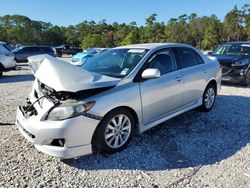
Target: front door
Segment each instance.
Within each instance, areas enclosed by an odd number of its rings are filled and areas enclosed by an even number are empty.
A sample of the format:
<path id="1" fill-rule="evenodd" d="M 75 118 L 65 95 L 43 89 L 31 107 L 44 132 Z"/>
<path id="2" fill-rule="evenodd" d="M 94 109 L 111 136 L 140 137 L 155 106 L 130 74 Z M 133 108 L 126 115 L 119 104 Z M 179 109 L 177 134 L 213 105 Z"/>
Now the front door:
<path id="1" fill-rule="evenodd" d="M 183 78 L 182 71 L 177 69 L 175 57 L 173 52 L 171 48 L 167 48 L 159 51 L 152 55 L 148 62 L 147 61 L 143 69 L 151 68 L 155 68 L 159 69 L 161 73 L 161 77 L 159 78 L 144 80 L 139 83 L 140 87 L 142 107 L 143 117 L 143 122 L 145 125 L 163 117 L 181 107 L 183 100 Z"/>

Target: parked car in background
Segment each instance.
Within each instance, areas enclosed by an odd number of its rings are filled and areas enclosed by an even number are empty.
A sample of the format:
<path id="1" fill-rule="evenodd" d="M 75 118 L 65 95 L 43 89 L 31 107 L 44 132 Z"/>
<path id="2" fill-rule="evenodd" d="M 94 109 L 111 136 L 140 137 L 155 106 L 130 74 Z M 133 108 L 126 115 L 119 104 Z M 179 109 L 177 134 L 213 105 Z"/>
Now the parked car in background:
<path id="1" fill-rule="evenodd" d="M 94 56 L 107 50 L 109 49 L 107 48 L 91 48 L 82 52 L 79 52 L 72 57 L 72 64 L 79 66 L 80 66 L 88 61 Z"/>
<path id="2" fill-rule="evenodd" d="M 80 68 L 53 57 L 36 56 L 29 58 L 30 67 L 38 67 L 31 64 L 41 63 L 37 70 L 33 70 L 36 78 L 29 100 L 25 106 L 18 107 L 16 124 L 21 133 L 32 142 L 37 149 L 47 154 L 62 158 L 69 158 L 89 154 L 94 150 L 110 153 L 119 151 L 126 147 L 136 133 L 141 133 L 152 127 L 187 111 L 198 107 L 207 112 L 213 107 L 217 93 L 220 88 L 221 72 L 218 61 L 209 59 L 194 47 L 183 44 L 141 44 L 120 47 L 108 50 L 94 57 Z"/>
<path id="3" fill-rule="evenodd" d="M 81 48 L 73 47 L 69 46 L 71 45 L 60 45 L 62 46 L 55 47 L 56 53 L 58 57 L 62 57 L 62 55 L 74 55 L 78 53 L 78 52 L 82 52 L 83 51 Z"/>
<path id="4" fill-rule="evenodd" d="M 4 74 L 2 73 L 10 70 L 14 70 L 16 67 L 16 62 L 14 58 L 14 54 L 10 52 L 8 48 L 6 47 L 4 43 L 0 43 L 0 77 Z"/>
<path id="5" fill-rule="evenodd" d="M 17 48 L 12 51 L 14 53 L 16 62 L 19 63 L 28 62 L 28 60 L 27 58 L 31 56 L 43 54 L 47 54 L 53 56 L 55 56 L 55 54 L 52 48 L 48 46 L 44 46 L 32 45 L 30 46 L 22 46 Z"/>
<path id="6" fill-rule="evenodd" d="M 222 45 L 208 55 L 216 57 L 220 63 L 222 68 L 222 80 L 228 82 L 236 83 L 240 83 L 244 85 L 249 85 L 250 81 L 250 42 L 229 42 Z"/>
<path id="7" fill-rule="evenodd" d="M 10 47 L 6 42 L 0 41 L 0 45 L 4 46 L 6 48 L 10 51 L 11 51 L 11 48 Z"/>

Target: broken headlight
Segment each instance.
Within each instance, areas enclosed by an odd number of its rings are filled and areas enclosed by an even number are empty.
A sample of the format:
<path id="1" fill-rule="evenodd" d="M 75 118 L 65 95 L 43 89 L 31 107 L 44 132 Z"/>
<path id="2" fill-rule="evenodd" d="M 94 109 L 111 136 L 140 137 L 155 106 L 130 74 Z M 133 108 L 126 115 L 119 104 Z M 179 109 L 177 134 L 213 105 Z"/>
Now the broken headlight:
<path id="1" fill-rule="evenodd" d="M 47 117 L 48 120 L 58 121 L 67 119 L 73 117 L 78 116 L 85 112 L 89 110 L 94 106 L 95 102 L 81 102 L 71 101 L 69 102 L 65 102 L 54 108 L 50 111 Z"/>

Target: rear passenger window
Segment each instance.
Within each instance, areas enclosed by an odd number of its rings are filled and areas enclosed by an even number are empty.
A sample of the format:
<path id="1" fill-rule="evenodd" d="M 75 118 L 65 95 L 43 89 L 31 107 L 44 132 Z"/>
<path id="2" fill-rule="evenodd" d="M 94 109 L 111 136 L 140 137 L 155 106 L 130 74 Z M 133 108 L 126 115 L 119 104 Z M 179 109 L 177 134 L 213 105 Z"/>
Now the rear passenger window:
<path id="1" fill-rule="evenodd" d="M 165 49 L 157 52 L 151 57 L 147 64 L 146 68 L 156 68 L 160 70 L 161 74 L 161 75 L 165 74 L 169 72 L 171 72 L 177 69 L 177 68 L 173 52 L 171 49 Z"/>
<path id="2" fill-rule="evenodd" d="M 189 48 L 176 48 L 177 56 L 181 68 L 185 68 L 193 66 L 204 63 L 202 59 L 199 55 L 198 53 L 193 50 Z"/>

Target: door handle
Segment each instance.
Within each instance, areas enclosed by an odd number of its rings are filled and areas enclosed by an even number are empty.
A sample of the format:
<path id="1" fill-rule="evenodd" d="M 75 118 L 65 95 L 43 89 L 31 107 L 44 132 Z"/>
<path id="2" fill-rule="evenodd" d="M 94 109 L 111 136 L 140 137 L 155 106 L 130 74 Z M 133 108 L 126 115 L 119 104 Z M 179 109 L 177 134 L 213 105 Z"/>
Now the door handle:
<path id="1" fill-rule="evenodd" d="M 203 69 L 203 72 L 206 73 L 207 73 L 207 69 Z"/>
<path id="2" fill-rule="evenodd" d="M 176 79 L 176 81 L 180 82 L 181 80 L 182 82 L 182 77 L 181 76 L 177 76 Z"/>

